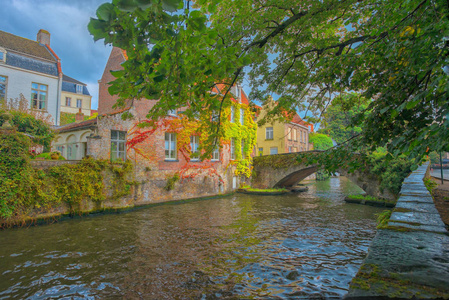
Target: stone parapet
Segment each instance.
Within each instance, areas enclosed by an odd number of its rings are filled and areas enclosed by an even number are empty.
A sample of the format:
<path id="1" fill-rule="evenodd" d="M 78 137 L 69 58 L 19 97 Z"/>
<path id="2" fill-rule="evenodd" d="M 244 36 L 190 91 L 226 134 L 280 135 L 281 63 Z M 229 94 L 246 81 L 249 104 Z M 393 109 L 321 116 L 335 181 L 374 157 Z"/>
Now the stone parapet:
<path id="1" fill-rule="evenodd" d="M 449 235 L 436 209 L 431 195 L 424 185 L 423 180 L 427 175 L 428 164 L 420 167 L 404 180 L 399 199 L 388 224 L 387 229 L 379 229 L 370 246 L 368 254 L 356 276 L 352 281 L 346 299 L 369 299 L 370 297 L 389 298 L 449 298 Z"/>
<path id="2" fill-rule="evenodd" d="M 76 164 L 80 161 L 78 160 L 41 160 L 35 159 L 37 160 L 31 160 L 30 162 L 32 167 L 39 169 L 47 169 L 53 167 L 62 165 L 67 164 Z"/>

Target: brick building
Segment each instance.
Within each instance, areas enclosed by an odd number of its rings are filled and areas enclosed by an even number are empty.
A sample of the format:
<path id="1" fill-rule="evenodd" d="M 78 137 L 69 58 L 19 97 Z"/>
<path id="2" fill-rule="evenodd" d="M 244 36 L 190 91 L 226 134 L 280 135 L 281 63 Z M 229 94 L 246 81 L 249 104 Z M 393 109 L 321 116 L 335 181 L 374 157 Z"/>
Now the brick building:
<path id="1" fill-rule="evenodd" d="M 121 64 L 127 59 L 125 51 L 113 47 L 102 77 L 99 81 L 99 97 L 98 118 L 61 127 L 53 148 L 60 150 L 67 159 L 69 146 L 72 159 L 81 159 L 85 154 L 98 159 L 119 160 L 129 160 L 133 163 L 135 180 L 140 183 L 135 194 L 135 204 L 141 204 L 214 195 L 229 192 L 238 187 L 240 178 L 234 174 L 241 158 L 246 156 L 243 151 L 252 152 L 252 144 L 240 138 L 231 137 L 227 140 L 221 141 L 221 146 L 216 148 L 209 159 L 200 160 L 198 156 L 198 148 L 202 140 L 201 132 L 195 131 L 195 124 L 187 122 L 174 112 L 157 121 L 156 125 L 144 128 L 136 125 L 143 123 L 152 123 L 146 117 L 149 110 L 158 100 L 141 99 L 137 101 L 127 101 L 124 108 L 112 108 L 118 98 L 108 93 L 108 83 L 115 79 L 110 72 L 122 69 Z M 238 111 L 239 122 L 230 120 L 237 130 L 249 127 L 253 128 L 255 137 L 255 125 L 249 110 L 248 98 L 240 87 L 233 87 L 235 97 L 232 111 Z M 167 191 L 167 181 L 177 177 L 182 184 L 176 184 L 173 190 Z M 134 115 L 133 119 L 121 120 L 124 112 Z M 241 149 L 242 153 L 235 154 Z"/>

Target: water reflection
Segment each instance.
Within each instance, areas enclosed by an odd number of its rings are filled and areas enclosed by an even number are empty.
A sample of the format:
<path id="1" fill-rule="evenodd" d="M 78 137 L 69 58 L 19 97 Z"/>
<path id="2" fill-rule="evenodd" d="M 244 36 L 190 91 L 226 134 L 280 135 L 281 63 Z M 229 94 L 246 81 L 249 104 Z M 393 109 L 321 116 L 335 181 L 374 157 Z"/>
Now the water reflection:
<path id="1" fill-rule="evenodd" d="M 345 194 L 361 192 L 345 179 L 333 178 L 328 181 L 312 183 L 306 193 L 277 197 L 238 195 L 226 198 L 175 205 L 166 205 L 123 214 L 106 215 L 67 221 L 52 225 L 0 232 L 0 275 L 0 298 L 28 298 L 37 299 L 71 297 L 89 298 L 200 299 L 237 297 L 278 298 L 322 296 L 327 297 L 344 295 L 366 252 L 375 229 L 374 214 L 381 210 L 373 207 L 344 204 L 343 199 Z"/>

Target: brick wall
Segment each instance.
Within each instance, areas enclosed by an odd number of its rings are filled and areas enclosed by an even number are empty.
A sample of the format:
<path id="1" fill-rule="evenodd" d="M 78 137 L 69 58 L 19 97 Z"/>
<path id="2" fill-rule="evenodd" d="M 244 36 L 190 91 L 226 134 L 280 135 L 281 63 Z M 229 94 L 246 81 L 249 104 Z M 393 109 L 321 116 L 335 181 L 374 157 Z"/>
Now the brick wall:
<path id="1" fill-rule="evenodd" d="M 109 94 L 108 89 L 110 85 L 108 83 L 116 79 L 109 71 L 114 71 L 123 70 L 123 67 L 121 65 L 125 60 L 123 53 L 123 51 L 119 48 L 114 47 L 112 50 L 103 73 L 102 77 L 99 82 L 99 91 L 98 110 L 98 114 L 100 115 L 114 112 L 124 108 L 114 109 L 111 107 L 117 102 L 118 96 Z M 128 102 L 126 107 L 130 106 Z"/>
<path id="2" fill-rule="evenodd" d="M 235 168 L 229 165 L 230 159 L 230 150 L 228 144 L 223 147 L 219 162 L 204 161 L 200 162 L 188 162 L 184 156 L 178 150 L 177 161 L 165 161 L 165 128 L 160 128 L 137 145 L 138 152 L 128 148 L 126 155 L 128 160 L 133 161 L 134 171 L 134 180 L 141 183 L 135 192 L 134 199 L 136 205 L 215 195 L 232 191 L 232 180 Z M 135 120 L 121 120 L 121 113 L 101 117 L 98 121 L 97 137 L 88 139 L 88 154 L 97 159 L 110 159 L 111 139 L 111 130 L 127 131 L 127 140 L 133 137 L 133 133 L 136 129 L 137 120 L 143 120 L 149 108 L 154 105 L 155 101 L 145 101 L 133 106 L 129 111 L 135 116 Z M 194 176 L 191 178 L 186 178 L 175 184 L 175 188 L 168 192 L 164 189 L 168 179 L 179 172 L 186 177 Z M 220 183 L 217 173 L 225 183 Z"/>

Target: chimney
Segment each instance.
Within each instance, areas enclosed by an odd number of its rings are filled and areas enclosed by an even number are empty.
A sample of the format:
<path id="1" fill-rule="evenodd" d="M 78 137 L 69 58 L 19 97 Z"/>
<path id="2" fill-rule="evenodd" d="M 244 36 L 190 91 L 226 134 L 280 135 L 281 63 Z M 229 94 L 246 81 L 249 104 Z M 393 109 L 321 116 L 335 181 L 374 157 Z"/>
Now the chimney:
<path id="1" fill-rule="evenodd" d="M 40 29 L 37 35 L 37 42 L 44 45 L 50 45 L 50 33 L 47 31 L 43 29 Z"/>
<path id="2" fill-rule="evenodd" d="M 76 112 L 75 118 L 75 122 L 78 123 L 84 121 L 84 115 L 81 111 L 81 108 L 79 108 L 79 112 L 77 114 Z"/>

